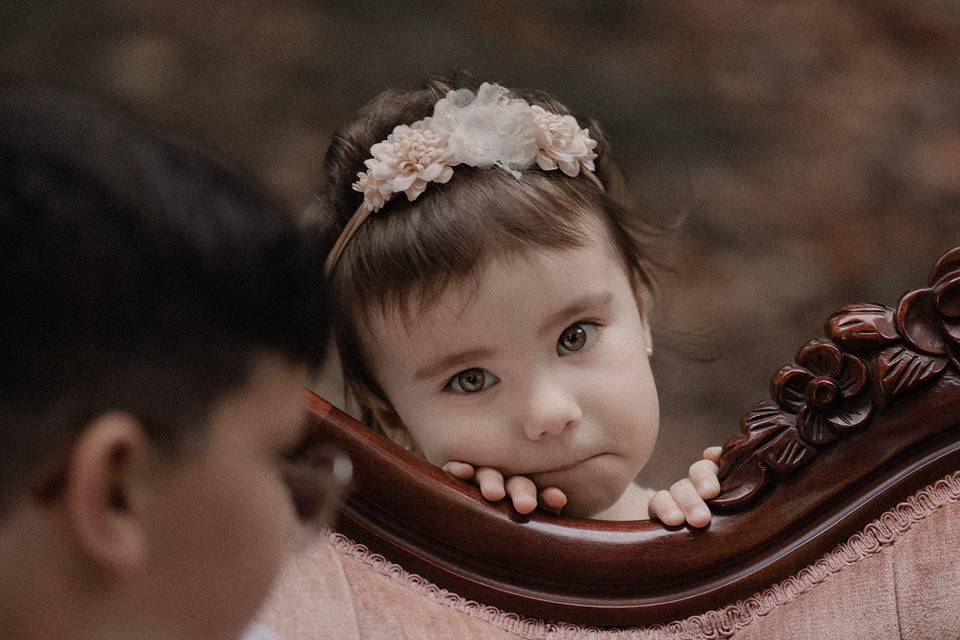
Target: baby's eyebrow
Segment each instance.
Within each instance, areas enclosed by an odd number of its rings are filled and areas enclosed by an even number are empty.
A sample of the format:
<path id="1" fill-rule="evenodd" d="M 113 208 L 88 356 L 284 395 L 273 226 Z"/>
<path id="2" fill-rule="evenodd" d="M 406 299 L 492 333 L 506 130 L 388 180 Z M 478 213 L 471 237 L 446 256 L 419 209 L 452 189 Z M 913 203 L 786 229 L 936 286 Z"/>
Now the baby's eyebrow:
<path id="1" fill-rule="evenodd" d="M 455 367 L 468 364 L 472 361 L 491 357 L 493 353 L 492 349 L 482 348 L 463 351 L 448 355 L 441 358 L 416 370 L 414 377 L 415 380 L 424 380 L 432 378 L 447 370 L 451 369 Z"/>
<path id="2" fill-rule="evenodd" d="M 560 324 L 564 324 L 571 318 L 590 311 L 603 310 L 612 303 L 614 296 L 611 291 L 604 290 L 599 292 L 589 293 L 574 300 L 568 305 L 556 312 L 550 314 L 543 322 L 538 329 L 538 336 L 542 337 L 554 333 Z"/>

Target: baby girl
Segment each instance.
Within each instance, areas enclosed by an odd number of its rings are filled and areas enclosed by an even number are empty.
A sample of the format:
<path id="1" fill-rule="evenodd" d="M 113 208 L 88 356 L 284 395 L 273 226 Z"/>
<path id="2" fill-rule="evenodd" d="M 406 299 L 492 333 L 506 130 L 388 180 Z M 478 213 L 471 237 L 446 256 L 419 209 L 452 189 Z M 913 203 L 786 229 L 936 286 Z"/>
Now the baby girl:
<path id="1" fill-rule="evenodd" d="M 509 497 L 516 511 L 527 514 L 538 506 L 573 516 L 626 521 L 654 517 L 669 525 L 705 526 L 711 518 L 705 501 L 719 493 L 716 462 L 720 447 L 709 448 L 684 479 L 657 493 L 633 482 L 653 451 L 658 431 L 658 401 L 650 364 L 650 269 L 639 224 L 623 202 L 622 177 L 602 132 L 594 122 L 578 122 L 561 103 L 539 92 L 509 91 L 493 83 L 463 88 L 437 81 L 420 90 L 388 90 L 362 109 L 355 120 L 337 133 L 325 159 L 329 186 L 313 220 L 330 250 L 323 270 L 333 299 L 337 343 L 348 387 L 385 435 L 458 477 L 476 483 L 488 501 Z"/>

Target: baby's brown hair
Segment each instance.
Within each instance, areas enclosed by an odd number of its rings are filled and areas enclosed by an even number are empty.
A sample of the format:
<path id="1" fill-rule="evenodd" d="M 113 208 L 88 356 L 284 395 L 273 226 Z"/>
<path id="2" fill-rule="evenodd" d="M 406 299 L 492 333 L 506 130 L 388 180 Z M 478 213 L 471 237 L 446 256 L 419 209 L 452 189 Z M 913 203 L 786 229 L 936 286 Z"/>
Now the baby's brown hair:
<path id="1" fill-rule="evenodd" d="M 544 171 L 535 165 L 523 170 L 519 180 L 503 169 L 457 165 L 448 184 L 431 183 L 414 202 L 398 196 L 368 218 L 346 245 L 328 279 L 333 327 L 347 385 L 364 405 L 370 398 L 389 403 L 372 372 L 363 346 L 362 331 L 371 310 L 399 310 L 405 318 L 437 298 L 448 285 L 475 278 L 483 265 L 497 256 L 528 248 L 559 250 L 584 246 L 589 223 L 599 222 L 622 264 L 638 286 L 651 286 L 646 227 L 624 204 L 624 177 L 600 128 L 593 120 L 576 118 L 596 143 L 595 175 L 603 189 L 584 171 L 572 178 L 559 171 Z M 395 126 L 413 123 L 431 115 L 435 104 L 452 89 L 478 90 L 477 81 L 461 75 L 448 79 L 435 79 L 414 90 L 390 89 L 363 107 L 353 121 L 335 133 L 325 159 L 326 186 L 308 220 L 329 251 L 347 223 L 364 199 L 352 186 L 373 145 L 386 139 Z M 558 115 L 571 114 L 567 108 L 545 92 L 511 89 L 509 94 Z"/>

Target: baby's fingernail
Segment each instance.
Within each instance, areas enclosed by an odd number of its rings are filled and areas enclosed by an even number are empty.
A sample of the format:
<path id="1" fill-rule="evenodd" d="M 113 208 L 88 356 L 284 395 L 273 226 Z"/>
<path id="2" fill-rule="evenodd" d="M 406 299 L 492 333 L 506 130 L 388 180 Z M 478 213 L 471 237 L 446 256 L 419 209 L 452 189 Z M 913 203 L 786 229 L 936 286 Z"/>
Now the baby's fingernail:
<path id="1" fill-rule="evenodd" d="M 484 498 L 491 502 L 498 502 L 504 498 L 505 494 L 498 492 L 491 492 L 480 492 L 483 494 Z"/>
<path id="2" fill-rule="evenodd" d="M 541 509 L 553 514 L 558 515 L 561 513 L 566 503 L 556 506 L 550 504 L 545 500 L 541 497 L 540 505 Z"/>
<path id="3" fill-rule="evenodd" d="M 514 507 L 516 511 L 522 514 L 527 514 L 533 511 L 536 507 L 536 502 L 533 500 L 522 498 L 514 499 Z"/>
<path id="4" fill-rule="evenodd" d="M 562 508 L 566 506 L 567 500 L 566 495 L 560 490 L 554 487 L 550 487 L 542 491 L 539 495 L 539 499 L 542 506 L 551 511 L 558 513 Z"/>
<path id="5" fill-rule="evenodd" d="M 447 462 L 442 468 L 444 471 L 461 479 L 469 479 L 472 475 L 473 470 L 471 466 L 465 463 L 455 462 Z"/>

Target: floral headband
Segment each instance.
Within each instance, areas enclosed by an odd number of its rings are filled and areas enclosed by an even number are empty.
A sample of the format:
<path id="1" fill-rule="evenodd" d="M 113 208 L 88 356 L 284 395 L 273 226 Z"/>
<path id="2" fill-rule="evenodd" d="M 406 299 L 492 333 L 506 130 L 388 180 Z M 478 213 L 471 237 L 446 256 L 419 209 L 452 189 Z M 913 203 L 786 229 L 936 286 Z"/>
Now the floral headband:
<path id="1" fill-rule="evenodd" d="M 572 116 L 555 114 L 517 98 L 510 97 L 507 89 L 495 84 L 483 83 L 476 94 L 466 89 L 451 91 L 435 105 L 433 115 L 409 125 L 397 125 L 387 139 L 371 146 L 371 157 L 364 162 L 367 170 L 359 172 L 351 188 L 364 194 L 363 201 L 346 225 L 324 262 L 324 275 L 328 278 L 347 244 L 369 215 L 379 210 L 398 193 L 404 193 L 409 201 L 415 201 L 431 182 L 447 183 L 453 175 L 453 167 L 461 164 L 483 168 L 498 167 L 521 179 L 520 170 L 528 168 L 535 162 L 543 170 L 559 170 L 572 178 L 582 171 L 603 191 L 602 185 L 594 173 L 595 148 L 597 144 Z"/>

